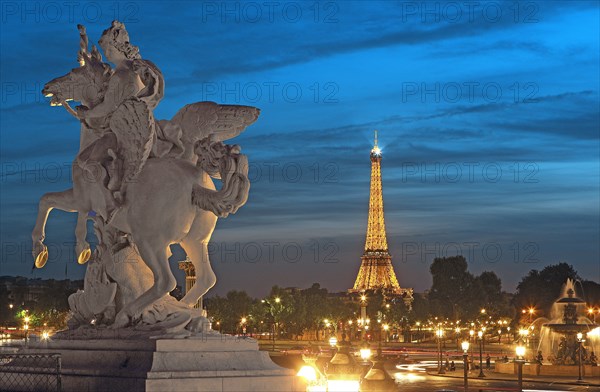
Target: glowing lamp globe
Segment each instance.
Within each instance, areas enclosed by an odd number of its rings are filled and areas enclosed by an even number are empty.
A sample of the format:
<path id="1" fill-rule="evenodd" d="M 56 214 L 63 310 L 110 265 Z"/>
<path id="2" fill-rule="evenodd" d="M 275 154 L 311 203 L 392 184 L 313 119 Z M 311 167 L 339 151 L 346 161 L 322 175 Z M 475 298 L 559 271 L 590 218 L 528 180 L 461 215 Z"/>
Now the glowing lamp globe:
<path id="1" fill-rule="evenodd" d="M 361 349 L 360 350 L 360 355 L 362 359 L 366 361 L 367 360 L 371 357 L 372 353 L 370 348 L 363 348 Z"/>
<path id="2" fill-rule="evenodd" d="M 338 342 L 337 338 L 334 336 L 332 336 L 331 338 L 330 336 L 329 343 L 332 348 L 336 346 Z"/>
<path id="3" fill-rule="evenodd" d="M 463 341 L 461 344 L 461 346 L 462 348 L 465 353 L 468 352 L 470 345 L 471 344 L 467 341 Z"/>

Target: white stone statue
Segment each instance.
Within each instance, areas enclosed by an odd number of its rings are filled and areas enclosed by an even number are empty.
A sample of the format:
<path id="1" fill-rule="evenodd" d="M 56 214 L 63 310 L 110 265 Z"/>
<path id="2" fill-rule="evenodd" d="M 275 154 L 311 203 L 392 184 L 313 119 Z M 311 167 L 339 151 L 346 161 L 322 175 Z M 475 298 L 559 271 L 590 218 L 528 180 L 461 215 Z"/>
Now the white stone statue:
<path id="1" fill-rule="evenodd" d="M 95 46 L 90 53 L 84 26 L 78 26 L 80 33 L 79 67 L 47 83 L 42 92 L 51 99 L 51 105 L 64 107 L 81 122 L 80 150 L 72 166 L 73 189 L 42 195 L 37 220 L 32 235 L 35 266 L 42 269 L 48 258 L 48 248 L 43 244 L 45 223 L 52 208 L 79 213 L 75 232 L 77 261 L 82 264 L 89 260 L 84 289 L 69 298 L 72 313 L 70 328 L 91 325 L 168 332 L 205 330 L 206 319 L 193 305 L 217 282 L 208 257 L 208 244 L 218 217 L 225 217 L 246 203 L 249 189 L 247 157 L 240 153 L 240 146 L 221 143 L 238 135 L 258 118 L 259 109 L 253 107 L 200 102 L 184 106 L 171 120 L 154 120 L 153 110 L 164 95 L 164 81 L 160 70 L 150 61 L 141 59 L 137 48 L 131 44 L 124 25 L 116 20 L 103 33 L 99 43 L 107 59 L 115 68 L 104 62 Z M 177 285 L 168 263 L 169 245 L 179 243 L 195 266 L 197 282 L 179 303 L 168 294 Z M 93 219 L 99 244 L 92 254 L 86 239 L 86 222 Z M 222 187 L 217 191 L 211 177 L 221 179 Z M 70 99 L 82 103 L 74 110 L 68 105 Z"/>

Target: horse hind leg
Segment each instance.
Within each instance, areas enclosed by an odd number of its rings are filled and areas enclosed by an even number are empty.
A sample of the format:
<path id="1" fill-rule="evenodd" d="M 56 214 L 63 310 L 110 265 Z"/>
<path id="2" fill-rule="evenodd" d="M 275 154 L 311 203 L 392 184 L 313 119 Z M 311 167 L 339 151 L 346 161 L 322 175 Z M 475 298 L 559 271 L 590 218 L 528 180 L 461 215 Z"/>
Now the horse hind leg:
<path id="1" fill-rule="evenodd" d="M 145 308 L 171 292 L 176 286 L 176 281 L 171 271 L 168 263 L 167 250 L 168 243 L 155 240 L 143 240 L 137 239 L 136 244 L 141 258 L 150 269 L 154 276 L 154 282 L 152 286 L 139 297 L 125 307 L 117 314 L 114 322 L 111 328 L 120 328 L 125 327 L 130 324 L 132 318 L 139 316 Z"/>
<path id="2" fill-rule="evenodd" d="M 213 231 L 216 224 L 217 218 L 213 213 L 205 211 L 200 211 L 197 216 L 187 236 L 182 240 L 181 245 L 194 266 L 196 279 L 195 283 L 192 287 L 180 301 L 190 307 L 194 307 L 200 298 L 214 286 L 216 282 L 216 276 L 211 266 L 208 251 L 208 244 Z"/>
<path id="3" fill-rule="evenodd" d="M 194 267 L 196 279 L 194 284 L 186 294 L 180 301 L 189 307 L 193 307 L 197 304 L 199 299 L 215 285 L 216 281 L 216 275 L 212 269 L 208 255 L 208 241 L 193 241 L 188 239 L 181 242 L 182 248 L 184 248 Z"/>

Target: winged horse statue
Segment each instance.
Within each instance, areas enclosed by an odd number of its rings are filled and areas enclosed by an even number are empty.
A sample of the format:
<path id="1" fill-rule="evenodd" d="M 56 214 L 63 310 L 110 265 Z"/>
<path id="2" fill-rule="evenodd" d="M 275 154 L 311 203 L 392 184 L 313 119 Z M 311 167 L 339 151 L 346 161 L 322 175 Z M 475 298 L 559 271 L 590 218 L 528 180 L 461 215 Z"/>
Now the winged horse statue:
<path id="1" fill-rule="evenodd" d="M 85 290 L 72 295 L 69 300 L 76 324 L 101 323 L 112 328 L 134 327 L 166 320 L 168 312 L 178 313 L 177 326 L 192 329 L 194 313 L 186 312 L 217 282 L 208 256 L 208 244 L 218 218 L 236 212 L 247 200 L 249 188 L 247 157 L 240 153 L 240 146 L 223 144 L 257 120 L 260 110 L 253 107 L 202 102 L 186 105 L 170 120 L 155 120 L 152 112 L 164 94 L 164 82 L 160 70 L 150 61 L 141 59 L 138 48 L 132 45 L 124 25 L 115 20 L 109 29 L 105 30 L 99 42 L 106 57 L 116 68 L 104 62 L 96 46 L 89 52 L 87 35 L 84 26 L 78 26 L 80 33 L 79 67 L 47 83 L 42 91 L 53 106 L 62 106 L 81 122 L 80 150 L 72 166 L 73 187 L 64 191 L 44 194 L 40 199 L 37 220 L 32 235 L 35 266 L 42 269 L 48 259 L 48 249 L 43 243 L 48 215 L 54 208 L 79 214 L 75 231 L 77 261 L 82 264 L 91 259 L 85 278 Z M 177 285 L 168 263 L 170 244 L 181 244 L 196 270 L 196 283 L 177 304 L 169 294 Z M 99 246 L 93 252 L 86 241 L 86 220 L 93 219 Z M 137 262 L 129 265 L 119 262 L 124 250 Z M 222 185 L 218 191 L 211 178 L 220 178 Z M 68 104 L 72 99 L 82 104 L 74 109 Z"/>

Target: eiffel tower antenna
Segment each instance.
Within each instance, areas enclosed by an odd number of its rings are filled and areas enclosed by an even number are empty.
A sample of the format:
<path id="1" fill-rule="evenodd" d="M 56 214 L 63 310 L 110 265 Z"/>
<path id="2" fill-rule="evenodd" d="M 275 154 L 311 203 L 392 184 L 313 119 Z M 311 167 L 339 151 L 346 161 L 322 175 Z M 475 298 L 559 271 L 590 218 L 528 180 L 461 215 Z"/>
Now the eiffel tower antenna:
<path id="1" fill-rule="evenodd" d="M 374 132 L 374 148 L 377 148 L 378 146 L 378 132 L 376 129 Z"/>

